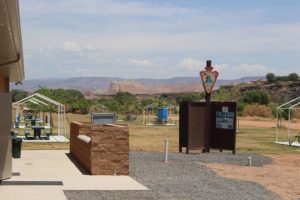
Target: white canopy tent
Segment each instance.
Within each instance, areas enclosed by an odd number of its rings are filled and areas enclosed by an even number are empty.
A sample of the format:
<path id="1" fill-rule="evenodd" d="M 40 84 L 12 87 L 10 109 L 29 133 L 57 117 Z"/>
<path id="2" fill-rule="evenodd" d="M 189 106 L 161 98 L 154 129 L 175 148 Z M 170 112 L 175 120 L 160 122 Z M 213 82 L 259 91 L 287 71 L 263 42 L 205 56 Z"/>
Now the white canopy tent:
<path id="1" fill-rule="evenodd" d="M 49 107 L 51 104 L 56 106 L 57 108 L 57 128 L 58 136 L 64 136 L 65 139 L 66 137 L 66 121 L 65 106 L 62 104 L 41 94 L 37 93 L 34 94 L 23 99 L 17 102 L 13 103 L 13 107 L 17 108 L 16 109 L 16 116 L 18 116 L 19 112 L 19 107 L 24 104 L 28 102 L 34 103 L 34 104 L 43 106 L 44 107 Z M 49 113 L 48 114 L 48 125 L 50 128 L 50 121 L 51 121 L 50 117 L 51 117 Z M 41 117 L 42 119 L 42 115 L 41 113 Z"/>
<path id="2" fill-rule="evenodd" d="M 276 133 L 276 140 L 275 142 L 280 144 L 287 143 L 287 142 L 285 142 L 279 141 L 280 135 L 280 128 L 282 127 L 281 122 L 281 112 L 285 111 L 286 109 L 288 112 L 288 118 L 287 133 L 288 143 L 290 146 L 294 142 L 290 142 L 296 137 L 293 135 L 291 133 L 291 111 L 294 110 L 300 110 L 300 97 L 298 97 L 294 99 L 281 105 L 277 107 L 276 118 L 277 118 Z M 295 136 L 297 137 L 299 137 L 300 136 Z"/>

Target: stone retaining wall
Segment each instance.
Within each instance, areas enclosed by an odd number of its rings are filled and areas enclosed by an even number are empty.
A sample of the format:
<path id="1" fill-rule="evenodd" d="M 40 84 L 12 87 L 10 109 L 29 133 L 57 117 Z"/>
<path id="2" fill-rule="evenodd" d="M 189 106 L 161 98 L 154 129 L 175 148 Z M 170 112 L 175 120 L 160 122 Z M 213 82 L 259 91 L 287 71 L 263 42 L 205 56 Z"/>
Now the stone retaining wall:
<path id="1" fill-rule="evenodd" d="M 116 126 L 102 125 L 95 125 L 87 123 L 82 123 L 72 122 L 70 128 L 70 151 L 71 155 L 77 159 L 81 165 L 89 171 L 93 175 L 129 175 L 129 133 L 127 125 Z M 78 135 L 85 135 L 91 138 L 91 141 L 87 143 L 77 138 Z"/>

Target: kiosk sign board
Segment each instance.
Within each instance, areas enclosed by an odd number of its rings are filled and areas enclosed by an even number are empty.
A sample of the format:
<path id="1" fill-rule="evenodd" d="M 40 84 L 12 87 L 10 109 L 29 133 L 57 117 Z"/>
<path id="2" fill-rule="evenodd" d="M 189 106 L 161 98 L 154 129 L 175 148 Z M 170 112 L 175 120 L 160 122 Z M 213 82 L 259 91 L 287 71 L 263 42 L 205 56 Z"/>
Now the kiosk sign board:
<path id="1" fill-rule="evenodd" d="M 211 112 L 212 116 L 211 115 L 210 136 L 210 148 L 218 149 L 223 150 L 232 150 L 234 154 L 235 152 L 236 138 L 236 122 L 237 118 L 236 106 L 236 102 L 212 102 Z"/>
<path id="2" fill-rule="evenodd" d="M 217 111 L 216 114 L 216 128 L 225 129 L 233 129 L 234 127 L 235 113 L 233 112 L 228 112 L 228 107 L 225 108 L 227 108 L 227 112 L 223 112 Z"/>

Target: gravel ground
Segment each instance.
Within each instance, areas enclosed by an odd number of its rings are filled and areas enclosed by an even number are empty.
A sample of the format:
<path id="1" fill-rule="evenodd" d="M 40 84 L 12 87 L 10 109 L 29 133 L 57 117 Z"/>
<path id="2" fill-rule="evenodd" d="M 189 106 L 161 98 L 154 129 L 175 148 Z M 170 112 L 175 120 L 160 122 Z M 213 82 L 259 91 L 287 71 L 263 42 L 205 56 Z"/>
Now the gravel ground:
<path id="1" fill-rule="evenodd" d="M 147 200 L 158 199 L 165 199 L 169 200 L 182 199 L 220 200 L 218 199 L 253 200 L 258 200 L 277 199 L 276 195 L 266 189 L 261 185 L 251 182 L 230 179 L 219 177 L 209 169 L 198 163 L 222 163 L 243 165 L 247 165 L 248 159 L 250 155 L 254 166 L 261 166 L 271 162 L 270 158 L 253 154 L 239 154 L 233 155 L 229 153 L 190 154 L 189 155 L 176 153 L 169 153 L 169 163 L 162 162 L 164 157 L 163 153 L 139 152 L 130 152 L 130 173 L 132 178 L 149 188 L 149 191 L 64 191 L 67 198 L 71 200 L 98 200 L 103 199 L 107 200 L 118 199 L 126 199 L 130 200 L 135 199 L 143 199 Z"/>

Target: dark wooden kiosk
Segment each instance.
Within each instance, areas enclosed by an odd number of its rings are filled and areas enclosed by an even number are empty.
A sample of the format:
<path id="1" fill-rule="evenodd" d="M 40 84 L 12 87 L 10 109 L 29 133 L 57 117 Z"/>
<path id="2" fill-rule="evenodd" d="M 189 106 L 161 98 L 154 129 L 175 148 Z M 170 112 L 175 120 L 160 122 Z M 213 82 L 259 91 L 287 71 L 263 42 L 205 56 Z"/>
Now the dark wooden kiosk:
<path id="1" fill-rule="evenodd" d="M 179 128 L 180 132 L 179 137 L 179 152 L 182 152 L 182 148 L 185 147 L 186 149 L 186 153 L 189 153 L 189 150 L 202 150 L 206 149 L 205 144 L 206 128 L 206 124 L 205 115 L 206 111 L 205 102 L 182 102 L 180 105 L 180 111 Z"/>
<path id="2" fill-rule="evenodd" d="M 179 135 L 179 152 L 182 152 L 182 148 L 185 147 L 187 155 L 190 150 L 201 150 L 204 152 L 209 152 L 211 148 L 218 149 L 222 152 L 224 150 L 232 150 L 233 154 L 235 154 L 236 135 L 236 123 L 237 117 L 236 106 L 236 102 L 211 102 L 210 95 L 218 76 L 218 72 L 213 70 L 211 66 L 211 61 L 207 61 L 206 71 L 201 71 L 200 74 L 206 95 L 205 102 L 183 102 L 180 104 Z"/>
<path id="3" fill-rule="evenodd" d="M 236 134 L 236 102 L 211 102 L 211 108 L 210 129 L 209 134 L 207 129 L 206 104 L 205 102 L 182 102 L 180 105 L 179 135 L 179 152 L 182 152 L 182 148 L 186 148 L 186 153 L 188 154 L 190 150 L 201 150 L 204 152 L 209 152 L 209 149 L 232 150 L 235 154 Z"/>

